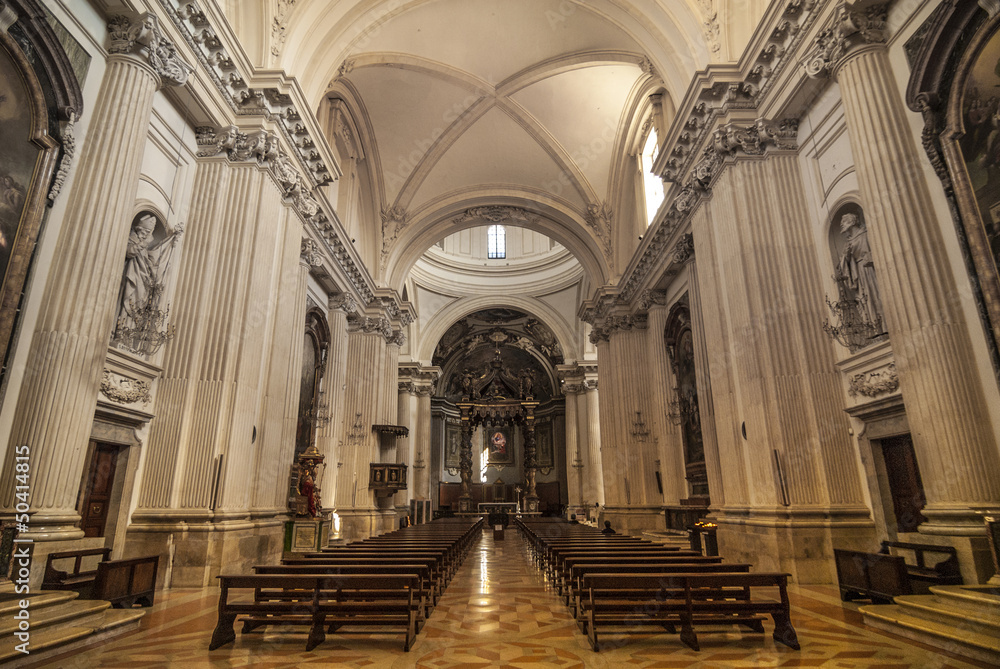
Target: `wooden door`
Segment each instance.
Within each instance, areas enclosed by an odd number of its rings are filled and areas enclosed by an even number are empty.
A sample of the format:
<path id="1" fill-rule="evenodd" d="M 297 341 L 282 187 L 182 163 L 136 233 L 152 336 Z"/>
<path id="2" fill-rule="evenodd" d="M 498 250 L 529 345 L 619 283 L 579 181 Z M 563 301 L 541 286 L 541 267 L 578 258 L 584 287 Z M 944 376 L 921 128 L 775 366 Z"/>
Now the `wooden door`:
<path id="1" fill-rule="evenodd" d="M 881 440 L 886 471 L 896 519 L 898 532 L 916 532 L 919 525 L 927 520 L 922 513 L 926 500 L 911 438 L 908 434 Z"/>
<path id="2" fill-rule="evenodd" d="M 82 517 L 81 525 L 86 537 L 104 537 L 115 476 L 116 462 L 119 450 L 116 445 L 93 442 L 93 454 L 88 475 L 86 492 L 81 513 Z"/>

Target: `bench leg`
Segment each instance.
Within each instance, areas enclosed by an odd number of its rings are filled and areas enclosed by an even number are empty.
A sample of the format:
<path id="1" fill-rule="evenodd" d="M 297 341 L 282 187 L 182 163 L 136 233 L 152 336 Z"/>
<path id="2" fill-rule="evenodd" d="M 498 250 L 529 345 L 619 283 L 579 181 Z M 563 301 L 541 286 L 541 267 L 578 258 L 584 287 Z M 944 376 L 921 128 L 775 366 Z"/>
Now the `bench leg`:
<path id="1" fill-rule="evenodd" d="M 664 621 L 660 623 L 668 633 L 672 634 L 676 634 L 676 626 L 672 622 Z"/>
<path id="2" fill-rule="evenodd" d="M 241 634 L 247 634 L 258 628 L 266 625 L 266 623 L 259 621 L 254 621 L 248 618 L 244 620 L 244 624 L 241 630 Z"/>
<path id="3" fill-rule="evenodd" d="M 307 639 L 306 652 L 310 651 L 325 640 L 324 624 L 325 620 L 325 614 L 315 614 L 313 620 L 313 624 Z"/>
<path id="4" fill-rule="evenodd" d="M 797 636 L 790 622 L 789 616 L 782 614 L 772 614 L 775 624 L 775 629 L 772 636 L 775 641 L 796 650 L 800 650 L 800 646 L 797 640 Z"/>
<path id="5" fill-rule="evenodd" d="M 209 650 L 214 650 L 222 646 L 235 640 L 236 636 L 233 626 L 235 622 L 237 615 L 233 614 L 220 615 L 218 622 L 210 643 Z"/>
<path id="6" fill-rule="evenodd" d="M 409 614 L 408 624 L 406 634 L 404 641 L 404 652 L 409 652 L 411 646 L 416 634 L 415 618 L 415 614 L 412 609 Z"/>
<path id="7" fill-rule="evenodd" d="M 690 619 L 684 617 L 681 621 L 680 639 L 682 642 L 693 650 L 698 651 L 700 650 L 699 644 Z"/>
<path id="8" fill-rule="evenodd" d="M 594 652 L 599 652 L 599 645 L 597 636 L 595 620 L 594 619 L 593 610 L 591 610 L 587 620 L 582 621 L 584 624 L 586 634 Z"/>
<path id="9" fill-rule="evenodd" d="M 762 633 L 766 630 L 764 630 L 763 621 L 758 620 L 745 623 L 748 628 L 752 631 L 758 633 Z"/>

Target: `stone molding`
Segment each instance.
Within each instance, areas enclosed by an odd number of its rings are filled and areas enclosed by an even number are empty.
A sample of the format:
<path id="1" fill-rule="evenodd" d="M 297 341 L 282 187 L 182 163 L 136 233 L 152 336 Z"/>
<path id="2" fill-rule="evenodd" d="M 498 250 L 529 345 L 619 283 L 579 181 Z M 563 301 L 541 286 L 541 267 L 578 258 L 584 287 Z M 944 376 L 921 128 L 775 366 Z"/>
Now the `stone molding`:
<path id="1" fill-rule="evenodd" d="M 893 0 L 884 1 L 858 8 L 859 3 L 842 2 L 836 11 L 833 23 L 818 34 L 814 45 L 814 49 L 805 62 L 805 71 L 812 79 L 833 75 L 848 56 L 860 47 L 876 44 L 884 44 L 888 38 L 886 22 L 888 10 Z"/>
<path id="2" fill-rule="evenodd" d="M 316 143 L 302 121 L 302 116 L 288 95 L 275 88 L 253 88 L 247 82 L 247 77 L 240 73 L 205 13 L 196 2 L 188 0 L 160 0 L 161 5 L 170 17 L 233 112 L 238 115 L 260 116 L 275 121 L 281 133 L 296 153 L 312 186 L 319 186 L 333 181 L 334 177 L 316 147 Z"/>
<path id="3" fill-rule="evenodd" d="M 609 268 L 613 272 L 614 259 L 613 254 L 612 233 L 614 214 L 610 204 L 606 202 L 588 204 L 585 219 L 589 227 L 594 231 L 601 243 L 602 251 Z"/>
<path id="4" fill-rule="evenodd" d="M 609 316 L 599 324 L 593 326 L 590 336 L 590 340 L 592 344 L 596 345 L 601 341 L 609 341 L 611 337 L 621 332 L 646 329 L 648 323 L 648 319 L 646 313 L 638 313 L 636 314 L 630 314 Z"/>
<path id="5" fill-rule="evenodd" d="M 348 333 L 381 334 L 388 342 L 394 335 L 393 329 L 389 320 L 384 317 L 378 317 L 366 316 L 354 313 L 348 313 Z"/>
<path id="6" fill-rule="evenodd" d="M 713 134 L 713 143 L 703 150 L 699 161 L 693 166 L 689 179 L 666 208 L 666 213 L 657 225 L 633 270 L 621 279 L 618 299 L 623 303 L 628 303 L 653 269 L 660 266 L 664 257 L 673 258 L 669 249 L 669 244 L 704 194 L 709 193 L 712 185 L 726 165 L 745 158 L 758 158 L 770 152 L 791 152 L 797 150 L 798 119 L 786 119 L 779 121 L 758 119 L 749 125 L 732 123 L 719 127 Z M 677 265 L 684 261 L 673 260 Z"/>
<path id="7" fill-rule="evenodd" d="M 179 57 L 172 41 L 165 37 L 159 25 L 159 18 L 151 12 L 133 16 L 121 15 L 112 16 L 106 25 L 111 40 L 107 51 L 112 55 L 134 55 L 144 59 L 160 78 L 160 85 L 183 86 L 194 68 Z"/>
<path id="8" fill-rule="evenodd" d="M 738 80 L 715 80 L 711 69 L 701 87 L 693 89 L 680 109 L 663 152 L 653 168 L 667 181 L 680 183 L 700 156 L 699 150 L 715 125 L 715 120 L 734 110 L 751 110 L 759 108 L 765 94 L 788 67 L 797 65 L 795 54 L 809 29 L 825 5 L 814 0 L 786 0 L 784 7 L 774 18 L 775 26 L 762 42 L 756 55 L 744 70 L 745 74 Z M 721 77 L 732 76 L 722 72 Z"/>

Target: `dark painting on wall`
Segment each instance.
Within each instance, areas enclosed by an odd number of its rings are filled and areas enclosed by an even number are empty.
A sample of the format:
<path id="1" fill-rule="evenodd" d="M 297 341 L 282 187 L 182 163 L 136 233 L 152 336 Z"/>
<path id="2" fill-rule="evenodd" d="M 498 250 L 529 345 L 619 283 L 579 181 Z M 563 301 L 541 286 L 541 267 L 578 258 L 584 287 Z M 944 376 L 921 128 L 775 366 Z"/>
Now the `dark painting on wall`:
<path id="1" fill-rule="evenodd" d="M 552 428 L 552 424 L 547 422 L 536 425 L 535 429 L 536 451 L 537 466 L 540 468 L 549 468 L 553 467 Z"/>
<path id="2" fill-rule="evenodd" d="M 454 423 L 447 423 L 445 430 L 445 442 L 444 465 L 446 469 L 458 469 L 460 464 L 461 428 L 460 424 Z"/>

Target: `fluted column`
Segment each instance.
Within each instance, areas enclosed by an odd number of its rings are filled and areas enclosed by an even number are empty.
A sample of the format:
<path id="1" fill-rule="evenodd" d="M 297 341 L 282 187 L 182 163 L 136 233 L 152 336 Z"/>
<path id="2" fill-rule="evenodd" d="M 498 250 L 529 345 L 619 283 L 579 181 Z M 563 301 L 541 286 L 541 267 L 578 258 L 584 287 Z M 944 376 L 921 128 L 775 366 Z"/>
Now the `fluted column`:
<path id="1" fill-rule="evenodd" d="M 192 208 L 187 247 L 190 251 L 182 261 L 177 291 L 177 337 L 165 354 L 163 390 L 157 405 L 172 408 L 152 424 L 140 502 L 132 521 L 182 519 L 189 521 L 246 517 L 249 509 L 254 467 L 261 442 L 256 437 L 265 373 L 264 354 L 272 344 L 278 264 L 277 224 L 283 213 L 282 196 L 266 171 L 252 161 L 229 165 L 225 157 L 199 162 L 194 201 L 204 206 Z"/>
<path id="2" fill-rule="evenodd" d="M 826 66 L 838 81 L 867 222 L 868 235 L 883 301 L 885 318 L 927 502 L 923 512 L 928 518 L 921 532 L 948 534 L 982 534 L 982 523 L 973 510 L 996 505 L 1000 498 L 1000 460 L 965 319 L 955 295 L 966 288 L 958 286 L 943 248 L 942 224 L 937 220 L 915 143 L 885 45 L 885 5 L 862 12 L 845 5 L 835 24 L 822 38 L 810 72 L 819 75 Z"/>
<path id="3" fill-rule="evenodd" d="M 583 506 L 583 482 L 585 465 L 578 435 L 577 404 L 577 397 L 582 391 L 582 385 L 576 382 L 568 382 L 562 384 L 562 390 L 565 400 L 565 461 L 567 465 L 567 487 L 568 501 L 571 506 Z"/>
<path id="4" fill-rule="evenodd" d="M 688 496 L 684 443 L 679 426 L 669 424 L 665 418 L 677 384 L 664 340 L 664 333 L 670 313 L 662 295 L 651 295 L 646 298 L 651 302 L 648 311 L 648 324 L 647 351 L 644 361 L 649 376 L 646 391 L 649 395 L 652 408 L 651 414 L 647 420 L 651 434 L 650 438 L 656 440 L 663 489 L 662 502 L 671 505 L 679 504 L 679 500 Z"/>
<path id="5" fill-rule="evenodd" d="M 327 318 L 330 330 L 330 345 L 328 350 L 324 380 L 330 421 L 319 428 L 317 435 L 317 448 L 325 457 L 326 467 L 319 470 L 316 485 L 322 489 L 324 508 L 336 508 L 340 503 L 338 474 L 342 469 L 342 446 L 347 418 L 344 410 L 348 347 L 347 314 L 357 309 L 353 299 L 343 293 L 329 298 Z"/>
<path id="6" fill-rule="evenodd" d="M 369 489 L 370 464 L 380 462 L 379 436 L 372 432 L 372 424 L 384 422 L 385 390 L 386 335 L 391 336 L 391 330 L 384 319 L 352 315 L 348 320 L 347 368 L 341 455 L 337 486 L 337 508 L 342 520 L 342 533 L 348 538 L 362 538 L 380 533 L 383 528 L 376 509 L 374 492 Z M 392 374 L 392 389 L 396 390 L 397 378 Z"/>
<path id="7" fill-rule="evenodd" d="M 277 288 L 277 304 L 267 380 L 267 391 L 259 434 L 261 447 L 255 468 L 256 476 L 252 514 L 256 516 L 276 515 L 286 511 L 288 503 L 288 467 L 293 464 L 300 398 L 306 305 L 306 290 L 310 268 L 321 263 L 315 242 L 302 238 L 302 225 L 287 209 L 281 265 L 282 269 Z M 328 386 L 324 377 L 318 389 L 325 391 Z"/>
<path id="8" fill-rule="evenodd" d="M 108 26 L 111 37 L 107 66 L 95 104 L 54 255 L 59 261 L 53 264 L 40 304 L 41 309 L 28 356 L 29 361 L 11 429 L 10 444 L 29 446 L 31 468 L 31 532 L 23 535 L 38 540 L 75 539 L 83 536 L 76 507 L 98 391 L 114 318 L 117 295 L 155 91 L 165 84 L 183 85 L 190 68 L 176 57 L 151 14 L 134 19 L 114 17 Z M 5 476 L 0 498 L 7 509 L 13 508 L 14 476 Z M 13 472 L 14 447 L 9 449 L 4 472 Z M 150 58 L 152 49 L 161 57 Z"/>
<path id="9" fill-rule="evenodd" d="M 653 409 L 648 391 L 649 376 L 645 359 L 648 347 L 645 317 L 624 316 L 615 318 L 612 325 L 604 327 L 597 346 L 605 401 L 600 403 L 603 475 L 607 509 L 617 528 L 639 530 L 663 526 L 659 519 L 662 500 L 656 485 L 655 473 L 656 447 L 650 426 Z"/>
<path id="10" fill-rule="evenodd" d="M 710 498 L 717 507 L 724 502 L 724 491 L 719 450 L 716 433 L 715 414 L 710 373 L 710 367 L 703 313 L 702 297 L 698 277 L 695 257 L 692 252 L 688 264 L 688 290 L 695 363 L 699 415 L 705 456 Z"/>
<path id="11" fill-rule="evenodd" d="M 415 407 L 416 403 L 415 388 L 412 383 L 401 378 L 398 383 L 396 424 L 408 428 L 408 437 L 396 437 L 396 462 L 407 465 L 407 489 L 399 492 L 394 496 L 397 509 L 403 510 L 408 507 L 408 501 L 412 496 L 411 492 L 414 484 L 413 475 L 413 443 L 416 437 L 415 423 L 416 417 Z"/>
<path id="12" fill-rule="evenodd" d="M 440 369 L 435 367 L 423 369 L 416 377 L 414 383 L 414 388 L 416 395 L 416 407 L 415 428 L 412 441 L 413 447 L 413 466 L 411 488 L 414 499 L 423 500 L 430 500 L 430 472 L 432 427 L 431 401 Z"/>
<path id="13" fill-rule="evenodd" d="M 598 390 L 598 379 L 586 379 L 585 384 L 587 433 L 587 461 L 588 475 L 585 481 L 588 485 L 587 492 L 587 499 L 603 506 L 605 502 L 605 495 L 602 460 L 602 450 Z"/>

